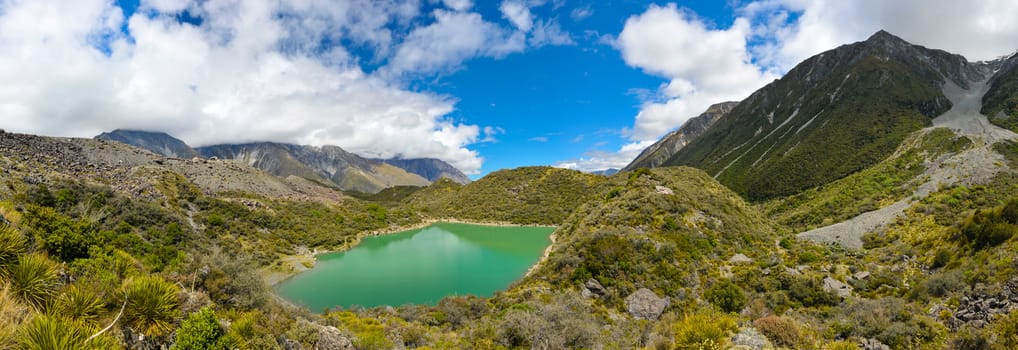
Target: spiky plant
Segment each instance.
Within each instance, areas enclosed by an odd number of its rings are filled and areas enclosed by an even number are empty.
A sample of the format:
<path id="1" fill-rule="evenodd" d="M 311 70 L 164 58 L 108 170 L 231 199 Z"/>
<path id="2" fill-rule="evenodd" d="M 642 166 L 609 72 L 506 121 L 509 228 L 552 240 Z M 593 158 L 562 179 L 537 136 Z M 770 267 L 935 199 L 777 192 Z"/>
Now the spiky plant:
<path id="1" fill-rule="evenodd" d="M 148 336 L 161 336 L 170 330 L 179 312 L 179 301 L 177 295 L 179 291 L 177 286 L 157 276 L 143 276 L 127 280 L 126 287 L 127 304 L 123 318 L 131 328 Z"/>
<path id="2" fill-rule="evenodd" d="M 22 303 L 11 293 L 8 285 L 5 284 L 0 287 L 0 349 L 14 349 L 16 342 L 17 330 L 32 314 L 30 307 Z"/>
<path id="3" fill-rule="evenodd" d="M 20 257 L 16 263 L 8 267 L 5 280 L 10 286 L 11 292 L 22 301 L 37 308 L 41 309 L 55 291 L 58 281 L 56 270 L 54 263 L 44 256 L 39 254 L 30 254 Z"/>
<path id="4" fill-rule="evenodd" d="M 71 349 L 111 349 L 119 347 L 116 341 L 107 334 L 92 337 L 99 329 L 82 323 L 57 316 L 40 314 L 24 325 L 20 332 L 18 342 L 21 349 L 32 350 Z"/>
<path id="5" fill-rule="evenodd" d="M 0 223 L 0 277 L 5 276 L 5 272 L 7 267 L 17 262 L 18 258 L 25 254 L 25 249 L 24 238 L 18 230 L 6 223 Z"/>
<path id="6" fill-rule="evenodd" d="M 104 304 L 100 295 L 95 292 L 95 288 L 76 284 L 67 288 L 56 298 L 55 309 L 60 315 L 92 325 L 95 325 L 99 316 L 104 310 Z"/>

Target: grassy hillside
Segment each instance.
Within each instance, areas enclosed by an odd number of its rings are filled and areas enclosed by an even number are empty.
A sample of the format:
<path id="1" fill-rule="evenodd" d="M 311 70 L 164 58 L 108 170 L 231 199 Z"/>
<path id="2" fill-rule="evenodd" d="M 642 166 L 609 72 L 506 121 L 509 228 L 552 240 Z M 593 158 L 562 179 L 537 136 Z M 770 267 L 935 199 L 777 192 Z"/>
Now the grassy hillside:
<path id="1" fill-rule="evenodd" d="M 939 128 L 926 133 L 917 133 L 907 139 L 892 156 L 869 168 L 822 186 L 804 191 L 798 194 L 769 201 L 763 204 L 763 208 L 769 217 L 797 232 L 834 224 L 866 212 L 886 206 L 911 195 L 923 179 L 919 178 L 925 169 L 924 163 L 933 160 L 946 153 L 953 153 L 972 145 L 968 138 L 957 136 L 948 129 Z"/>
<path id="2" fill-rule="evenodd" d="M 990 83 L 990 86 L 986 94 L 983 98 L 982 114 L 986 115 L 991 122 L 999 126 L 1018 132 L 1018 56 L 1014 56 L 1004 63 L 1004 65 L 993 78 Z"/>
<path id="3" fill-rule="evenodd" d="M 548 167 L 523 167 L 515 169 L 497 171 L 467 185 L 460 185 L 448 180 L 441 180 L 426 188 L 410 195 L 408 209 L 434 218 L 454 218 L 490 222 L 508 222 L 520 224 L 535 224 L 558 225 L 578 206 L 596 197 L 603 191 L 608 178 L 572 170 Z"/>
<path id="4" fill-rule="evenodd" d="M 665 165 L 688 165 L 702 169 L 732 189 L 755 202 L 795 194 L 807 189 L 823 185 L 876 164 L 891 154 L 910 133 L 930 124 L 930 119 L 949 109 L 950 103 L 942 94 L 939 87 L 944 78 L 937 70 L 951 71 L 964 63 L 964 59 L 944 52 L 911 46 L 897 38 L 872 38 L 868 41 L 844 46 L 810 58 L 797 66 L 781 79 L 757 91 L 701 136 L 675 154 Z M 926 57 L 929 61 L 918 61 L 913 55 Z"/>

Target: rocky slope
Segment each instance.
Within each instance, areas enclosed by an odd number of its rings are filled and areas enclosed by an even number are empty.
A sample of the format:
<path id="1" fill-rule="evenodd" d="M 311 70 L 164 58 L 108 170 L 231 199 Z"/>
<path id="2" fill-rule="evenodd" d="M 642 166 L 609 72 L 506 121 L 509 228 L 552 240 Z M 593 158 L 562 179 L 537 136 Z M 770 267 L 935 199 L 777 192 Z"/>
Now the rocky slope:
<path id="1" fill-rule="evenodd" d="M 677 152 L 702 134 L 736 106 L 739 102 L 723 102 L 711 106 L 703 113 L 696 117 L 690 119 L 684 123 L 676 130 L 671 132 L 643 151 L 628 165 L 621 171 L 628 171 L 642 167 L 651 168 L 660 166 Z"/>
<path id="2" fill-rule="evenodd" d="M 319 147 L 265 142 L 234 145 L 217 145 L 197 148 L 204 157 L 215 157 L 223 159 L 234 159 L 277 176 L 296 176 L 327 184 L 334 185 L 343 190 L 374 193 L 388 187 L 403 185 L 424 186 L 430 183 L 427 179 L 391 165 L 366 159 L 346 151 L 336 146 L 325 146 Z"/>
<path id="3" fill-rule="evenodd" d="M 95 136 L 95 139 L 112 141 L 116 141 L 148 150 L 154 153 L 169 157 L 189 159 L 200 155 L 195 150 L 182 141 L 174 137 L 162 132 L 154 132 L 135 130 L 117 129 Z"/>
<path id="4" fill-rule="evenodd" d="M 990 119 L 988 120 L 998 126 L 1018 132 L 1018 52 L 1003 60 L 999 68 L 988 83 L 987 90 L 982 99 L 981 113 Z"/>
<path id="5" fill-rule="evenodd" d="M 951 101 L 940 91 L 944 83 L 949 82 L 968 89 L 970 82 L 984 80 L 994 68 L 985 64 L 971 64 L 962 56 L 911 44 L 882 30 L 865 41 L 842 46 L 807 59 L 788 72 L 785 76 L 757 91 L 730 111 L 728 115 L 665 162 L 664 165 L 689 165 L 703 169 L 729 187 L 755 201 L 797 193 L 805 189 L 825 184 L 875 164 L 892 153 L 908 134 L 931 124 L 933 118 L 950 109 Z"/>
<path id="6" fill-rule="evenodd" d="M 466 175 L 448 163 L 438 159 L 430 158 L 418 158 L 412 159 L 393 158 L 389 159 L 374 159 L 377 161 L 385 163 L 402 169 L 410 173 L 418 175 L 432 182 L 436 181 L 442 178 L 448 178 L 460 184 L 466 184 L 471 181 Z"/>
<path id="7" fill-rule="evenodd" d="M 331 189 L 296 178 L 280 178 L 233 161 L 216 161 L 169 158 L 118 142 L 90 139 L 49 137 L 10 133 L 0 133 L 0 165 L 7 176 L 21 177 L 29 184 L 50 182 L 59 179 L 72 179 L 107 185 L 119 192 L 138 198 L 156 199 L 164 196 L 156 184 L 162 179 L 180 174 L 209 194 L 233 192 L 243 192 L 270 197 L 336 202 L 343 198 L 341 194 Z"/>

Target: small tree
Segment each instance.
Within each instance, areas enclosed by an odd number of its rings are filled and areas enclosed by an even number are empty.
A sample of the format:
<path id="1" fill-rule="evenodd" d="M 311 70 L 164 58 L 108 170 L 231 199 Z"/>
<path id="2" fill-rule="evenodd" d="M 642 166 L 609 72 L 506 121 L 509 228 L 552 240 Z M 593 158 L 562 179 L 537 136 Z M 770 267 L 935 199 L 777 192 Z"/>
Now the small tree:
<path id="1" fill-rule="evenodd" d="M 204 307 L 199 311 L 191 314 L 182 323 L 176 334 L 175 343 L 171 349 L 174 350 L 198 350 L 229 349 L 229 340 L 217 319 L 214 311 L 208 307 Z"/>
<path id="2" fill-rule="evenodd" d="M 724 311 L 730 313 L 741 311 L 745 306 L 747 299 L 743 290 L 728 279 L 717 283 L 706 291 L 706 296 L 707 300 Z"/>

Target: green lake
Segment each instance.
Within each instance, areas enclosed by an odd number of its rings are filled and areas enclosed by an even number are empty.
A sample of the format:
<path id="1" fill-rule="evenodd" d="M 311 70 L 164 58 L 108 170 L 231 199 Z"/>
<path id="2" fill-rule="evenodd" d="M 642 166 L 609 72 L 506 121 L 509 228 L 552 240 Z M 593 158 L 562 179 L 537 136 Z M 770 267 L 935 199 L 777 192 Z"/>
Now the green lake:
<path id="1" fill-rule="evenodd" d="M 528 269 L 537 263 L 550 243 L 550 234 L 554 231 L 554 227 L 517 227 L 443 223 L 437 223 L 421 229 L 365 238 L 359 245 L 347 251 L 320 255 L 315 267 L 280 283 L 276 288 L 277 293 L 287 299 L 317 312 L 332 307 L 348 308 L 356 305 L 367 307 L 386 305 L 423 304 L 434 305 L 444 297 L 454 295 L 474 295 L 487 297 L 507 287 L 525 274 Z"/>

